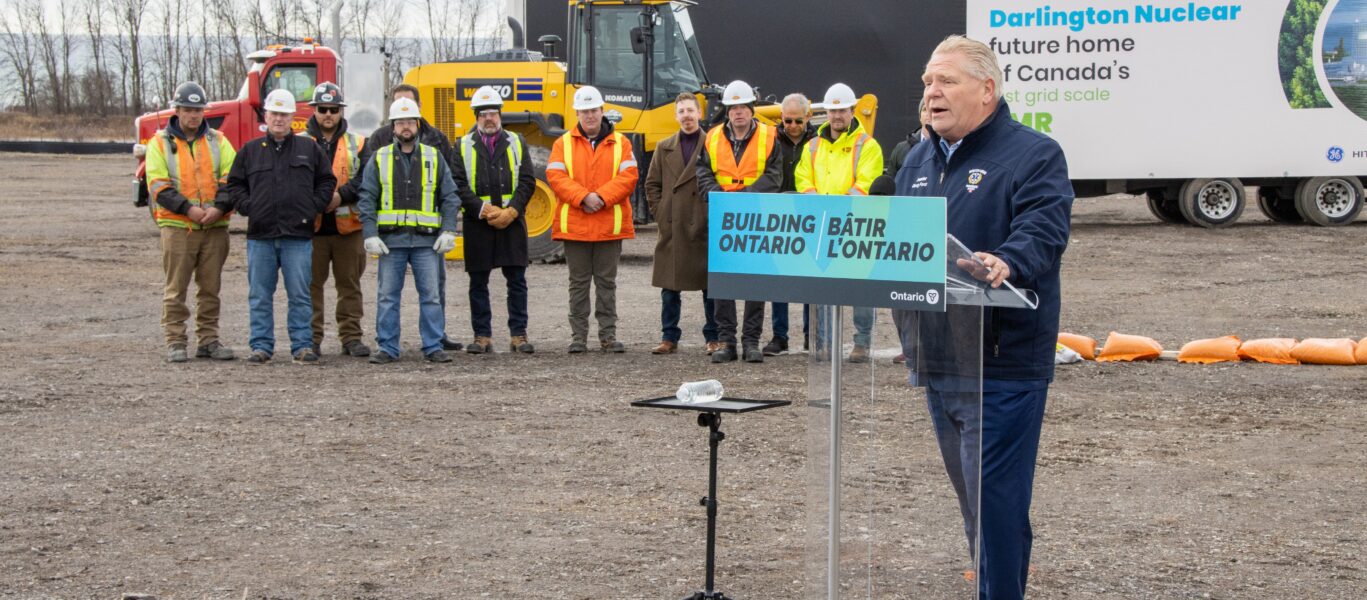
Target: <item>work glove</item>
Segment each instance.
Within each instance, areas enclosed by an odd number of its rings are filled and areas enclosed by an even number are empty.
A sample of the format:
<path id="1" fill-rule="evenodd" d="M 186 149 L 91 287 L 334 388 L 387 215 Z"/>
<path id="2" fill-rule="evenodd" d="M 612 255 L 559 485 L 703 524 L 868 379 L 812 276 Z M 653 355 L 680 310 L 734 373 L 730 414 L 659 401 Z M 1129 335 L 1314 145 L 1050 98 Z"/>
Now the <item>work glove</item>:
<path id="1" fill-rule="evenodd" d="M 512 224 L 519 216 L 517 209 L 510 207 L 504 207 L 502 212 L 492 218 L 488 221 L 490 225 L 500 230 L 505 228 Z"/>
<path id="2" fill-rule="evenodd" d="M 440 254 L 445 254 L 454 249 L 456 236 L 452 233 L 444 232 L 437 237 L 437 240 L 433 247 L 434 251 Z"/>
<path id="3" fill-rule="evenodd" d="M 371 255 L 387 255 L 390 251 L 378 236 L 374 237 L 365 238 L 363 245 L 366 252 Z"/>

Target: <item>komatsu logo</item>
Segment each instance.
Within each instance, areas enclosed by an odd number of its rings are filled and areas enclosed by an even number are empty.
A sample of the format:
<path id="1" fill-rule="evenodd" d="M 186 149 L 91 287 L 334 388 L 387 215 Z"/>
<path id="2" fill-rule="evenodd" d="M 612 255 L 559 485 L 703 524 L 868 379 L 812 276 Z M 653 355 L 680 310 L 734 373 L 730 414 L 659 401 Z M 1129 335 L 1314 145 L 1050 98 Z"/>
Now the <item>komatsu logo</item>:
<path id="1" fill-rule="evenodd" d="M 604 97 L 606 101 L 622 104 L 639 104 L 643 102 L 643 96 L 634 94 L 606 94 Z"/>

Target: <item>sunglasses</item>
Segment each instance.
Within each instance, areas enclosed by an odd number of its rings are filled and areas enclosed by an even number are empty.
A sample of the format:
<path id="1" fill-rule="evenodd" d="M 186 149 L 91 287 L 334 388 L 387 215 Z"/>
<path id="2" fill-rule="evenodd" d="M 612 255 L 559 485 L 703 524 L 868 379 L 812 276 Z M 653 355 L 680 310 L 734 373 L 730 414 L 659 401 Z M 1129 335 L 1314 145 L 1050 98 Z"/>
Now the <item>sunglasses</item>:
<path id="1" fill-rule="evenodd" d="M 341 107 L 333 106 L 319 106 L 315 108 L 315 112 L 322 114 L 332 114 L 341 112 Z"/>
<path id="2" fill-rule="evenodd" d="M 783 118 L 783 123 L 788 124 L 802 124 L 806 121 L 802 118 Z"/>

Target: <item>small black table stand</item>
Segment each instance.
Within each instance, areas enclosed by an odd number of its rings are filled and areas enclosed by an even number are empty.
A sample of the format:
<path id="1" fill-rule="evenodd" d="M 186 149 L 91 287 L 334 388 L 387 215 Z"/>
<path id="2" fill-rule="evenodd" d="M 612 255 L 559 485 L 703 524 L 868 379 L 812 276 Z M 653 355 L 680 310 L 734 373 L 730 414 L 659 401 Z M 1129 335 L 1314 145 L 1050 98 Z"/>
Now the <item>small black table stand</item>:
<path id="1" fill-rule="evenodd" d="M 631 406 L 698 411 L 697 424 L 709 429 L 709 471 L 708 494 L 698 503 L 706 508 L 707 528 L 704 589 L 684 598 L 683 600 L 733 600 L 722 592 L 715 590 L 715 555 L 716 519 L 718 511 L 717 494 L 717 479 L 718 447 L 726 435 L 719 429 L 723 413 L 742 413 L 789 405 L 790 401 L 755 400 L 725 397 L 714 402 L 691 404 L 681 402 L 674 396 L 632 402 Z"/>

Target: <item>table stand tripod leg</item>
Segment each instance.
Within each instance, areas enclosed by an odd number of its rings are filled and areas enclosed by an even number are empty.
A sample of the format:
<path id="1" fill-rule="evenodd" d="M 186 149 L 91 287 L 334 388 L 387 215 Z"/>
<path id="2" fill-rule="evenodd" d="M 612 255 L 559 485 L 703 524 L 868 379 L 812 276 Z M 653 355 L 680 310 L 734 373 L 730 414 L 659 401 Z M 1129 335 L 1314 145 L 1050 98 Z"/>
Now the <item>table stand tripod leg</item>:
<path id="1" fill-rule="evenodd" d="M 699 413 L 698 418 L 698 425 L 709 428 L 709 472 L 708 495 L 700 500 L 700 505 L 706 507 L 707 519 L 707 531 L 705 569 L 705 586 L 703 590 L 695 593 L 683 600 L 731 600 L 727 595 L 715 590 L 715 555 L 716 519 L 718 510 L 717 495 L 717 478 L 718 448 L 721 441 L 726 437 L 720 430 L 721 414 L 715 413 Z"/>

